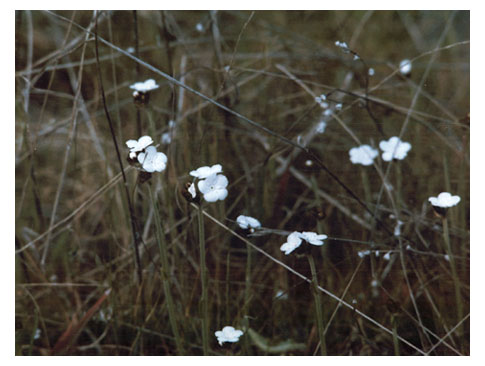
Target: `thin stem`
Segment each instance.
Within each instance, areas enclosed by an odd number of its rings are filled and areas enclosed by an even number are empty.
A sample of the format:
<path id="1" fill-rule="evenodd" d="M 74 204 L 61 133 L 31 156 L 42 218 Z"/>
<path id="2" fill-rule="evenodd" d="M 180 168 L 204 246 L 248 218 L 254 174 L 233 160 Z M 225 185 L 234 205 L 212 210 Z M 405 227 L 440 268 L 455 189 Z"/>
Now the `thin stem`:
<path id="1" fill-rule="evenodd" d="M 206 266 L 205 249 L 205 238 L 203 218 L 203 212 L 200 206 L 198 208 L 198 229 L 199 235 L 200 257 L 201 284 L 202 286 L 202 295 L 201 299 L 202 303 L 202 312 L 201 316 L 202 320 L 202 333 L 203 351 L 204 355 L 208 355 L 210 350 L 209 349 L 209 341 L 208 337 L 209 331 L 208 299 L 207 278 Z"/>
<path id="2" fill-rule="evenodd" d="M 443 226 L 443 235 L 446 247 L 446 249 L 449 259 L 454 284 L 456 301 L 457 307 L 457 322 L 463 318 L 463 308 L 460 291 L 460 282 L 457 274 L 455 260 L 454 256 L 451 249 L 451 245 L 450 241 L 449 234 L 448 220 L 447 220 L 446 216 L 442 218 Z"/>
<path id="3" fill-rule="evenodd" d="M 161 265 L 160 270 L 164 291 L 165 296 L 167 303 L 169 315 L 169 319 L 175 339 L 178 355 L 185 355 L 182 338 L 180 336 L 176 319 L 176 313 L 170 288 L 169 274 L 168 271 L 169 266 L 167 244 L 165 238 L 165 234 L 163 230 L 157 200 L 151 189 L 149 189 L 150 197 L 152 201 L 154 212 L 157 239 L 160 255 Z"/>
<path id="4" fill-rule="evenodd" d="M 327 355 L 325 336 L 325 329 L 323 323 L 323 315 L 322 311 L 321 298 L 320 299 L 321 294 L 318 288 L 318 281 L 317 274 L 313 257 L 310 253 L 307 256 L 311 270 L 312 274 L 312 282 L 315 305 L 316 318 L 318 327 L 318 331 L 320 340 L 320 345 L 321 353 L 323 356 Z"/>
<path id="5" fill-rule="evenodd" d="M 95 13 L 95 47 L 96 63 L 103 105 L 112 138 L 123 179 L 126 197 L 128 204 L 130 215 L 131 228 L 133 233 L 135 258 L 139 283 L 142 284 L 142 273 L 139 252 L 139 245 L 142 241 L 133 207 L 130 196 L 126 177 L 121 156 L 117 142 L 112 121 L 108 111 L 100 67 L 98 45 L 98 12 Z"/>

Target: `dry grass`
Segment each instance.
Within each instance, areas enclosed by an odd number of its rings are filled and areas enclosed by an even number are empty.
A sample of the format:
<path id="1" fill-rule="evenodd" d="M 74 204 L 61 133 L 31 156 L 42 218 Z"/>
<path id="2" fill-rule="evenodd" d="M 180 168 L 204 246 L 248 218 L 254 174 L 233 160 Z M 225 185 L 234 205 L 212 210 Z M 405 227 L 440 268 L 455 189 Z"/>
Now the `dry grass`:
<path id="1" fill-rule="evenodd" d="M 469 12 L 257 11 L 177 11 L 100 12 L 98 19 L 99 65 L 96 60 L 94 12 L 21 12 L 16 13 L 16 354 L 127 355 L 200 355 L 203 351 L 201 268 L 196 206 L 188 204 L 180 193 L 194 168 L 220 163 L 229 181 L 229 196 L 222 202 L 203 204 L 208 292 L 209 355 L 319 355 L 320 342 L 308 259 L 293 253 L 286 257 L 279 249 L 289 231 L 313 231 L 329 235 L 324 247 L 313 247 L 328 355 L 469 355 L 470 195 L 469 191 Z M 163 133 L 171 133 L 172 142 L 158 147 L 169 156 L 167 169 L 140 185 L 137 171 L 127 165 L 125 141 L 148 133 L 159 144 Z M 373 145 L 397 135 L 413 145 L 406 159 L 389 164 L 377 158 L 375 166 L 352 165 L 347 151 L 360 143 Z M 123 159 L 129 195 L 143 243 L 139 245 L 142 279 L 137 274 L 129 205 L 102 99 L 101 85 Z M 446 223 L 434 214 L 427 198 L 446 190 L 461 197 L 461 204 L 449 210 Z M 135 107 L 129 85 L 152 77 L 160 85 L 145 108 Z M 219 346 L 213 333 L 228 324 L 246 331 L 238 343 Z M 241 214 L 257 217 L 268 231 L 249 236 L 233 222 Z M 323 115 L 314 97 L 325 93 L 333 110 L 323 134 L 314 132 Z M 402 77 L 396 67 L 405 58 L 414 60 L 411 77 Z M 343 41 L 365 61 L 355 60 L 334 45 L 337 40 Z M 161 272 L 159 241 L 166 242 L 168 267 Z M 401 236 L 392 235 L 398 218 L 403 223 Z M 174 322 L 179 331 L 182 345 L 175 343 Z M 150 190 L 159 204 L 156 216 Z M 161 273 L 167 274 L 168 289 L 163 286 Z M 359 258 L 360 250 L 372 250 L 370 255 Z M 447 237 L 454 257 L 447 261 L 448 246 Z M 375 75 L 368 77 L 367 67 L 375 69 Z M 384 178 L 393 188 L 385 189 Z"/>

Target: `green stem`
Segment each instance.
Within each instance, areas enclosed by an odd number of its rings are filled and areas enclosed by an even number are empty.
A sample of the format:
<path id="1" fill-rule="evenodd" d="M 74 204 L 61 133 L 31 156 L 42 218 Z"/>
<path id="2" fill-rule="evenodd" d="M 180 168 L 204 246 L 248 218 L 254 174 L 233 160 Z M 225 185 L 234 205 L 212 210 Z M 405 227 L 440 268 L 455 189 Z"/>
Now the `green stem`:
<path id="1" fill-rule="evenodd" d="M 395 356 L 399 356 L 400 352 L 399 347 L 399 341 L 397 335 L 397 320 L 394 314 L 392 314 L 391 317 L 392 330 L 393 338 L 394 350 Z"/>
<path id="2" fill-rule="evenodd" d="M 459 279 L 457 274 L 455 260 L 451 248 L 451 244 L 449 236 L 449 232 L 448 221 L 446 216 L 442 218 L 443 224 L 443 233 L 444 239 L 446 246 L 446 251 L 449 258 L 450 265 L 454 284 L 456 301 L 457 307 L 457 317 L 456 321 L 459 322 L 463 317 L 463 308 L 461 299 L 460 288 L 460 284 Z"/>
<path id="3" fill-rule="evenodd" d="M 149 189 L 150 195 L 152 201 L 154 212 L 156 231 L 158 245 L 160 254 L 161 266 L 160 271 L 167 305 L 169 314 L 169 319 L 176 343 L 177 350 L 179 355 L 184 355 L 183 343 L 177 325 L 175 308 L 171 294 L 168 270 L 169 267 L 167 247 L 165 237 L 163 230 L 157 201 L 151 189 Z"/>
<path id="4" fill-rule="evenodd" d="M 203 351 L 204 355 L 209 355 L 209 326 L 208 303 L 207 274 L 206 270 L 205 247 L 205 238 L 203 218 L 203 213 L 201 208 L 199 205 L 198 212 L 198 227 L 199 235 L 200 257 L 201 284 L 202 286 L 202 295 L 201 299 L 202 303 L 202 333 Z"/>
<path id="5" fill-rule="evenodd" d="M 318 281 L 317 274 L 313 257 L 310 253 L 307 256 L 310 266 L 312 274 L 312 278 L 313 294 L 315 303 L 315 307 L 317 322 L 318 330 L 320 341 L 320 345 L 321 353 L 323 356 L 327 355 L 325 335 L 325 329 L 323 325 L 323 318 L 322 307 L 321 303 L 320 292 L 318 289 Z"/>

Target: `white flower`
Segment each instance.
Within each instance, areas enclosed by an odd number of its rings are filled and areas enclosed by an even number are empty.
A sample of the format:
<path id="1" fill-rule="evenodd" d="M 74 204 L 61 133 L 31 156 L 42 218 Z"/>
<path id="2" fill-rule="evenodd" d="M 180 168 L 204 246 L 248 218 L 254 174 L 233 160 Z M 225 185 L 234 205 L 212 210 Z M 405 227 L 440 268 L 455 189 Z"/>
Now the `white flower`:
<path id="1" fill-rule="evenodd" d="M 379 145 L 380 149 L 383 151 L 382 158 L 385 161 L 390 161 L 394 158 L 400 160 L 404 159 L 407 155 L 408 151 L 412 148 L 410 143 L 401 141 L 399 137 L 393 136 L 387 141 L 381 141 Z"/>
<path id="2" fill-rule="evenodd" d="M 378 154 L 378 150 L 375 149 L 368 145 L 361 145 L 361 146 L 353 148 L 349 150 L 350 159 L 353 164 L 361 164 L 365 166 L 372 165 L 374 159 Z"/>
<path id="3" fill-rule="evenodd" d="M 323 134 L 327 125 L 325 121 L 321 120 L 323 121 L 321 121 L 317 124 L 315 132 L 316 131 L 318 133 Z"/>
<path id="4" fill-rule="evenodd" d="M 162 172 L 166 167 L 167 157 L 163 152 L 158 152 L 154 146 L 150 146 L 146 148 L 144 152 L 138 154 L 138 160 L 144 170 L 152 174 L 154 171 Z"/>
<path id="5" fill-rule="evenodd" d="M 391 252 L 387 252 L 383 257 L 385 260 L 389 261 L 390 259 Z"/>
<path id="6" fill-rule="evenodd" d="M 400 236 L 401 234 L 401 226 L 405 223 L 401 222 L 403 221 L 397 220 L 397 223 L 394 230 L 394 236 Z"/>
<path id="7" fill-rule="evenodd" d="M 228 179 L 223 175 L 212 174 L 205 179 L 198 182 L 198 187 L 200 192 L 204 195 L 204 199 L 208 202 L 215 202 L 218 200 L 223 200 L 227 197 L 228 193 L 226 188 L 228 184 Z"/>
<path id="8" fill-rule="evenodd" d="M 145 93 L 158 88 L 159 87 L 153 79 L 149 79 L 144 82 L 135 82 L 137 83 L 131 85 L 130 88 L 142 93 Z"/>
<path id="9" fill-rule="evenodd" d="M 40 338 L 41 334 L 41 329 L 37 328 L 34 335 L 34 340 L 36 340 Z"/>
<path id="10" fill-rule="evenodd" d="M 314 232 L 302 232 L 300 236 L 300 237 L 306 241 L 310 244 L 320 246 L 324 244 L 323 240 L 327 239 L 327 235 L 323 234 L 318 234 Z"/>
<path id="11" fill-rule="evenodd" d="M 373 76 L 375 74 L 375 70 L 373 68 L 369 68 L 368 73 L 369 76 Z"/>
<path id="12" fill-rule="evenodd" d="M 349 53 L 348 45 L 344 42 L 337 41 L 336 40 L 335 45 L 343 50 L 342 51 L 346 52 L 344 53 Z"/>
<path id="13" fill-rule="evenodd" d="M 289 235 L 286 242 L 280 247 L 280 250 L 285 252 L 285 255 L 287 255 L 300 246 L 302 241 L 301 234 L 301 233 L 295 231 Z"/>
<path id="14" fill-rule="evenodd" d="M 335 105 L 335 109 L 337 110 L 341 110 L 342 108 L 342 103 L 339 103 Z"/>
<path id="15" fill-rule="evenodd" d="M 193 199 L 196 197 L 196 192 L 194 183 L 191 183 L 188 189 L 187 189 L 188 191 L 191 195 Z"/>
<path id="16" fill-rule="evenodd" d="M 243 229 L 254 228 L 252 229 L 259 228 L 261 227 L 261 226 L 260 222 L 256 219 L 252 217 L 241 215 L 239 215 L 236 220 L 239 226 Z"/>
<path id="17" fill-rule="evenodd" d="M 131 153 L 136 153 L 142 151 L 147 147 L 153 143 L 152 137 L 148 136 L 143 136 L 136 140 L 130 140 L 126 141 L 126 144 L 130 150 L 130 157 L 135 157 L 131 155 Z"/>
<path id="18" fill-rule="evenodd" d="M 171 136 L 169 132 L 165 132 L 167 133 L 163 133 L 161 137 L 161 143 L 164 144 L 170 144 L 171 140 Z"/>
<path id="19" fill-rule="evenodd" d="M 190 175 L 200 179 L 204 179 L 212 175 L 222 172 L 222 167 L 220 164 L 216 164 L 211 167 L 208 166 L 204 166 L 190 172 Z"/>
<path id="20" fill-rule="evenodd" d="M 360 258 L 364 258 L 363 257 L 368 255 L 372 252 L 369 250 L 361 250 L 363 251 L 358 251 L 358 255 Z"/>
<path id="21" fill-rule="evenodd" d="M 197 31 L 202 33 L 204 31 L 204 27 L 202 23 L 197 23 L 196 25 L 196 29 Z"/>
<path id="22" fill-rule="evenodd" d="M 412 68 L 411 60 L 405 59 L 400 62 L 399 67 L 400 73 L 403 75 L 407 75 L 411 72 Z"/>
<path id="23" fill-rule="evenodd" d="M 243 335 L 243 331 L 235 329 L 234 327 L 230 326 L 225 326 L 222 330 L 218 331 L 215 332 L 215 336 L 217 337 L 218 342 L 221 346 L 225 342 L 238 342 L 239 338 Z"/>
<path id="24" fill-rule="evenodd" d="M 452 196 L 450 193 L 446 192 L 442 192 L 436 197 L 429 197 L 429 202 L 434 206 L 445 208 L 451 207 L 456 205 L 460 202 L 461 198 L 458 196 Z"/>

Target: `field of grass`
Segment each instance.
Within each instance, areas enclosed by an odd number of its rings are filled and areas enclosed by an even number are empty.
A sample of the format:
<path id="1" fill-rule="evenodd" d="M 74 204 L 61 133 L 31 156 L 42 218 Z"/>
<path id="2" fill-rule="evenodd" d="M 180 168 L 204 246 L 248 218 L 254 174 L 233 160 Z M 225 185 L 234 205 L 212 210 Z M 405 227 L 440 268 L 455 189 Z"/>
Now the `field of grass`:
<path id="1" fill-rule="evenodd" d="M 16 11 L 15 16 L 16 69 L 15 122 L 16 206 L 15 355 L 470 355 L 470 14 L 466 11 L 86 11 Z M 196 200 L 187 197 L 186 184 L 201 181 L 188 174 L 199 167 L 220 164 L 228 182 L 226 199 L 208 203 L 198 190 Z M 150 135 L 157 149 L 168 156 L 163 172 L 145 173 L 139 164 L 129 165 L 127 140 Z M 286 255 L 280 248 L 293 231 L 326 234 L 323 246 L 303 241 L 298 249 Z M 412 146 L 403 159 L 383 160 L 380 142 L 397 136 Z M 379 152 L 370 165 L 352 164 L 348 151 L 364 143 Z M 153 78 L 158 85 L 144 104 L 135 103 L 130 85 Z M 460 197 L 460 202 L 439 215 L 428 200 L 444 191 Z M 219 344 L 214 333 L 229 325 L 244 332 L 238 341 Z M 235 222 L 239 214 L 257 218 L 263 227 L 246 231 Z M 399 63 L 406 58 L 413 63 L 410 74 L 400 73 Z"/>

